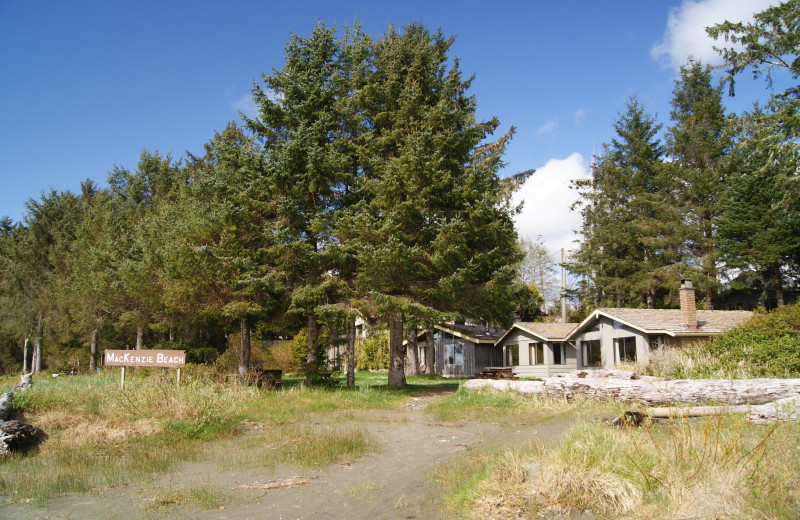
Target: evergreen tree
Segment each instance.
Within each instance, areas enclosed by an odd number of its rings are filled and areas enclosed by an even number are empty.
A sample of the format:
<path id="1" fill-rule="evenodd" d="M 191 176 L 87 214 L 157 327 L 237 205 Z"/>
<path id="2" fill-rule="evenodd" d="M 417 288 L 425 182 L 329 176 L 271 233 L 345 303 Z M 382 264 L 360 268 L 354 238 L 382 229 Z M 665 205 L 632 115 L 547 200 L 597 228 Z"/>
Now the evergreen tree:
<path id="1" fill-rule="evenodd" d="M 372 70 L 361 96 L 369 132 L 360 139 L 359 153 L 364 165 L 358 188 L 362 200 L 348 209 L 338 228 L 338 239 L 352 248 L 358 267 L 356 286 L 365 297 L 367 314 L 379 316 L 389 327 L 390 347 L 389 386 L 405 387 L 403 329 L 405 320 L 420 324 L 442 318 L 442 312 L 453 312 L 479 320 L 507 323 L 513 309 L 513 266 L 519 259 L 510 209 L 501 199 L 497 170 L 508 135 L 492 143 L 482 143 L 499 126 L 496 120 L 480 123 L 475 121 L 475 98 L 467 94 L 472 80 L 462 78 L 457 59 L 450 64 L 447 54 L 453 40 L 413 23 L 397 33 L 392 27 L 374 44 Z"/>
<path id="2" fill-rule="evenodd" d="M 124 168 L 115 167 L 110 174 L 108 180 L 112 201 L 112 210 L 107 215 L 106 225 L 108 229 L 107 240 L 102 246 L 102 254 L 107 257 L 114 276 L 114 281 L 105 297 L 104 305 L 114 316 L 118 326 L 135 331 L 135 349 L 144 348 L 145 334 L 151 325 L 163 319 L 163 284 L 159 277 L 163 270 L 162 244 L 159 238 L 152 234 L 148 217 L 157 211 L 159 206 L 173 204 L 186 181 L 185 173 L 170 155 L 165 156 L 142 150 L 136 171 L 132 172 Z"/>
<path id="3" fill-rule="evenodd" d="M 758 109 L 738 120 L 738 141 L 733 154 L 734 165 L 728 178 L 728 188 L 718 223 L 720 255 L 727 269 L 739 273 L 739 281 L 755 276 L 765 290 L 771 289 L 776 292 L 779 306 L 784 304 L 783 290 L 786 276 L 793 275 L 796 283 L 800 245 L 800 195 L 795 184 L 800 161 L 800 149 L 796 142 L 781 136 L 776 120 Z"/>
<path id="4" fill-rule="evenodd" d="M 349 111 L 360 68 L 365 66 L 367 41 L 357 28 L 347 29 L 345 38 L 337 38 L 336 29 L 319 23 L 308 38 L 292 35 L 286 46 L 286 60 L 283 68 L 263 76 L 264 87 L 257 84 L 253 87 L 254 99 L 259 108 L 258 118 L 246 120 L 247 127 L 264 143 L 263 188 L 274 201 L 276 216 L 274 258 L 293 277 L 289 312 L 303 317 L 307 327 L 308 344 L 306 370 L 310 384 L 322 362 L 318 353 L 319 321 L 317 307 L 339 301 L 345 284 L 340 276 L 343 257 L 339 245 L 333 238 L 333 226 L 359 170 L 352 153 L 352 134 L 358 131 L 353 112 Z"/>
<path id="5" fill-rule="evenodd" d="M 634 97 L 626 105 L 626 112 L 613 124 L 617 135 L 596 159 L 591 180 L 576 183 L 582 198 L 578 201 L 583 217 L 581 248 L 576 255 L 573 270 L 590 279 L 594 306 L 627 306 L 652 308 L 663 305 L 673 287 L 678 253 L 679 221 L 675 213 L 674 190 L 668 170 L 663 163 L 664 150 L 657 137 L 660 126 L 648 115 Z"/>
<path id="6" fill-rule="evenodd" d="M 283 313 L 286 276 L 271 260 L 272 250 L 276 246 L 275 229 L 277 216 L 274 200 L 262 189 L 260 152 L 254 141 L 231 122 L 206 145 L 204 157 L 190 157 L 188 169 L 192 176 L 180 201 L 159 220 L 161 226 L 168 226 L 180 239 L 169 253 L 170 264 L 165 293 L 166 305 L 179 315 L 188 316 L 195 314 L 209 321 L 220 319 L 235 323 L 240 334 L 239 375 L 244 376 L 249 367 L 251 331 L 256 324 Z"/>
<path id="7" fill-rule="evenodd" d="M 671 118 L 674 124 L 669 129 L 667 139 L 670 156 L 674 158 L 674 174 L 680 182 L 680 203 L 684 214 L 688 260 L 684 270 L 693 270 L 692 277 L 705 296 L 705 309 L 714 309 L 714 297 L 719 285 L 719 275 L 717 267 L 716 224 L 725 187 L 727 155 L 730 149 L 731 142 L 726 132 L 726 118 L 721 98 L 721 86 L 712 87 L 711 68 L 691 60 L 687 65 L 682 67 L 673 92 Z"/>
<path id="8" fill-rule="evenodd" d="M 723 81 L 728 82 L 730 95 L 734 95 L 735 77 L 741 72 L 750 69 L 754 78 L 765 75 L 769 88 L 773 86 L 773 74 L 780 71 L 785 72 L 796 82 L 800 76 L 800 0 L 787 0 L 755 14 L 753 22 L 747 24 L 726 22 L 707 28 L 709 35 L 716 39 L 724 38 L 725 42 L 732 43 L 731 47 L 714 48 L 722 55 L 727 67 L 727 74 Z M 791 84 L 783 91 L 774 95 L 771 103 L 772 113 L 782 131 L 795 137 L 800 136 L 800 84 Z"/>

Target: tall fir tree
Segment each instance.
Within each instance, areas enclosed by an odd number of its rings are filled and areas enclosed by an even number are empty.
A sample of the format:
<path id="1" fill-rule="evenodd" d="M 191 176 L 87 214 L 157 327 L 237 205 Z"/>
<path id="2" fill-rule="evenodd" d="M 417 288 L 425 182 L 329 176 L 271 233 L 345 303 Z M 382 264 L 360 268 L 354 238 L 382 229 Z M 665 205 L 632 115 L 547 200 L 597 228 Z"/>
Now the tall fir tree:
<path id="1" fill-rule="evenodd" d="M 392 26 L 375 44 L 372 71 L 360 97 L 369 131 L 359 141 L 359 153 L 364 165 L 358 188 L 362 201 L 348 209 L 348 216 L 340 221 L 337 237 L 352 247 L 358 266 L 356 285 L 365 296 L 369 313 L 380 316 L 390 329 L 389 386 L 405 387 L 403 332 L 404 322 L 423 324 L 449 311 L 489 322 L 508 322 L 513 308 L 513 266 L 519 259 L 510 208 L 501 198 L 497 170 L 510 133 L 491 143 L 484 142 L 498 126 L 496 119 L 481 123 L 475 120 L 476 99 L 468 94 L 471 80 L 462 78 L 457 59 L 451 62 L 447 55 L 453 40 L 414 23 L 397 32 Z"/>
<path id="2" fill-rule="evenodd" d="M 238 367 L 240 377 L 244 377 L 250 367 L 251 331 L 257 323 L 273 323 L 272 316 L 279 316 L 285 311 L 286 273 L 271 260 L 272 250 L 277 245 L 274 233 L 277 220 L 275 202 L 268 192 L 262 189 L 262 163 L 259 149 L 253 139 L 233 123 L 229 123 L 223 131 L 217 133 L 205 147 L 205 154 L 201 157 L 190 156 L 187 166 L 191 177 L 178 204 L 171 206 L 171 210 L 160 217 L 158 226 L 167 231 L 172 230 L 180 239 L 170 253 L 170 265 L 165 292 L 165 304 L 177 314 L 186 316 L 199 315 L 208 320 L 220 320 L 231 323 L 239 332 Z"/>
<path id="3" fill-rule="evenodd" d="M 754 14 L 753 21 L 748 23 L 726 21 L 708 28 L 707 32 L 715 39 L 723 39 L 732 46 L 715 47 L 725 61 L 726 75 L 723 79 L 729 86 L 729 94 L 733 96 L 736 76 L 746 70 L 750 70 L 754 78 L 764 75 L 769 88 L 773 88 L 773 81 L 776 76 L 782 81 L 784 73 L 791 78 L 783 91 L 773 94 L 770 104 L 771 116 L 776 122 L 777 127 L 783 132 L 796 138 L 800 135 L 800 59 L 800 0 L 786 0 Z"/>
<path id="4" fill-rule="evenodd" d="M 587 278 L 591 285 L 591 296 L 595 306 L 640 307 L 654 308 L 668 301 L 678 260 L 679 223 L 674 204 L 675 190 L 668 171 L 663 163 L 664 149 L 658 138 L 660 127 L 644 110 L 636 98 L 630 98 L 626 110 L 614 124 L 616 137 L 604 147 L 593 166 L 591 179 L 576 183 L 581 197 L 578 202 L 583 216 L 581 247 L 575 256 L 573 269 Z"/>
<path id="5" fill-rule="evenodd" d="M 673 159 L 674 173 L 680 182 L 680 204 L 684 214 L 688 257 L 685 270 L 693 270 L 691 277 L 704 295 L 705 309 L 713 309 L 715 296 L 719 289 L 718 252 L 716 245 L 716 223 L 720 210 L 720 204 L 724 197 L 728 155 L 731 145 L 731 140 L 726 131 L 727 122 L 721 97 L 721 86 L 713 86 L 710 66 L 704 66 L 699 62 L 690 60 L 687 65 L 681 67 L 673 92 L 671 117 L 672 123 L 667 135 L 668 153 Z"/>
<path id="6" fill-rule="evenodd" d="M 720 209 L 718 224 L 720 256 L 727 270 L 737 274 L 734 284 L 744 282 L 746 288 L 751 289 L 753 280 L 764 290 L 764 302 L 767 300 L 766 290 L 774 290 L 778 305 L 784 305 L 784 288 L 789 277 L 796 286 L 800 255 L 800 192 L 797 188 L 797 173 L 800 166 L 800 148 L 796 142 L 782 135 L 775 118 L 757 109 L 737 120 L 738 140 L 733 152 L 733 167 L 727 180 L 728 188 Z"/>
<path id="7" fill-rule="evenodd" d="M 345 29 L 346 37 L 338 38 L 336 28 L 319 23 L 308 37 L 292 35 L 285 48 L 286 56 L 284 66 L 263 77 L 263 86 L 255 84 L 253 88 L 254 100 L 259 110 L 257 118 L 246 119 L 246 125 L 264 144 L 263 188 L 274 200 L 277 219 L 275 231 L 276 245 L 273 249 L 275 261 L 293 276 L 289 312 L 305 319 L 308 338 L 306 364 L 307 382 L 312 383 L 323 360 L 317 344 L 320 326 L 317 308 L 341 299 L 345 283 L 339 275 L 343 268 L 340 244 L 333 240 L 333 226 L 339 212 L 349 199 L 348 193 L 359 170 L 353 156 L 352 138 L 358 130 L 357 114 L 353 114 L 351 101 L 359 75 L 367 57 L 368 41 L 356 27 Z"/>

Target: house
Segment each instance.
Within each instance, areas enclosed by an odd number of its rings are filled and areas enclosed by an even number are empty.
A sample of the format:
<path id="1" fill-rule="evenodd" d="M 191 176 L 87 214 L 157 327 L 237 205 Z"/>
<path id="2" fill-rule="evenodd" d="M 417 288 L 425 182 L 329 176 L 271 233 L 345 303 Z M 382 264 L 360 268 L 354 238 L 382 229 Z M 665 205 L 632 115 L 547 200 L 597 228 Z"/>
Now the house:
<path id="1" fill-rule="evenodd" d="M 680 348 L 704 341 L 743 323 L 753 313 L 745 311 L 705 311 L 696 309 L 694 289 L 691 281 L 683 279 L 680 292 L 681 308 L 672 310 L 656 309 L 599 308 L 579 324 L 517 322 L 495 344 L 503 366 L 513 367 L 513 373 L 519 377 L 545 377 L 578 369 L 611 368 L 624 361 L 646 364 L 653 350 L 661 348 Z"/>
<path id="2" fill-rule="evenodd" d="M 435 354 L 434 373 L 446 377 L 470 377 L 483 371 L 486 367 L 503 365 L 502 350 L 495 348 L 496 341 L 504 334 L 504 330 L 482 326 L 451 324 L 434 326 L 434 344 Z M 424 359 L 424 333 L 418 336 L 418 349 L 420 349 L 420 364 L 430 361 Z"/>
<path id="3" fill-rule="evenodd" d="M 548 377 L 558 373 L 573 371 L 577 369 L 577 350 L 575 344 L 569 340 L 570 333 L 576 328 L 576 323 L 517 322 L 497 341 L 496 348 L 501 351 L 503 365 L 513 367 L 514 374 L 518 377 Z"/>
<path id="4" fill-rule="evenodd" d="M 727 331 L 741 324 L 753 314 L 748 311 L 713 310 L 696 310 L 694 286 L 690 280 L 682 280 L 680 292 L 680 309 L 667 310 L 659 309 L 598 308 L 569 334 L 569 341 L 573 342 L 577 350 L 577 368 L 611 368 L 624 361 L 646 364 L 649 360 L 651 351 L 661 348 L 680 348 L 705 341 L 714 336 Z"/>

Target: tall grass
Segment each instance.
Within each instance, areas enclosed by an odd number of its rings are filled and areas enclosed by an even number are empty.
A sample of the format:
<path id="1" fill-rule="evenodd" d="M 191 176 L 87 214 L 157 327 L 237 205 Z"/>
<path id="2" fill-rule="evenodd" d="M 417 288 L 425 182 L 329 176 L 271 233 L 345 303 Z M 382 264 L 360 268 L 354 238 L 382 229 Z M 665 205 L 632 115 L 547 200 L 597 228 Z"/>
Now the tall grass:
<path id="1" fill-rule="evenodd" d="M 98 375 L 37 379 L 33 386 L 15 397 L 14 416 L 43 429 L 50 436 L 36 451 L 23 455 L 17 454 L 0 459 L 0 494 L 8 501 L 31 499 L 43 505 L 50 498 L 66 492 L 79 492 L 143 480 L 171 469 L 183 461 L 223 458 L 235 448 L 230 439 L 243 437 L 250 450 L 239 457 L 239 463 L 246 466 L 255 460 L 268 466 L 278 463 L 322 465 L 377 449 L 376 445 L 357 424 L 348 428 L 337 427 L 334 423 L 346 412 L 350 419 L 367 418 L 365 411 L 391 409 L 416 390 L 396 392 L 368 384 L 354 390 L 307 388 L 297 385 L 278 392 L 263 390 L 217 379 L 214 373 L 193 368 L 180 386 L 172 375 L 163 371 L 137 370 L 126 381 L 125 390 L 119 390 L 118 372 L 113 369 Z M 308 426 L 315 416 L 321 422 L 321 426 Z"/>
<path id="2" fill-rule="evenodd" d="M 507 452 L 474 465 L 458 478 L 450 477 L 451 481 L 469 482 L 479 475 L 479 483 L 466 486 L 468 500 L 464 500 L 464 485 L 448 491 L 449 503 L 462 517 L 483 518 L 534 517 L 587 511 L 605 518 L 669 519 L 676 518 L 798 518 L 800 514 L 800 427 L 796 424 L 778 424 L 770 426 L 751 426 L 742 417 L 714 416 L 698 421 L 680 421 L 666 425 L 651 425 L 638 429 L 618 429 L 597 423 L 584 423 L 573 428 L 558 446 L 532 445 L 527 451 Z"/>
<path id="3" fill-rule="evenodd" d="M 600 402 L 579 396 L 569 400 L 545 395 L 526 395 L 515 392 L 500 392 L 492 390 L 470 391 L 460 389 L 453 394 L 438 399 L 427 406 L 426 411 L 439 421 L 454 421 L 465 420 L 514 424 L 568 417 L 586 413 L 596 415 L 606 413 L 613 413 L 619 410 L 620 405 L 611 401 Z"/>

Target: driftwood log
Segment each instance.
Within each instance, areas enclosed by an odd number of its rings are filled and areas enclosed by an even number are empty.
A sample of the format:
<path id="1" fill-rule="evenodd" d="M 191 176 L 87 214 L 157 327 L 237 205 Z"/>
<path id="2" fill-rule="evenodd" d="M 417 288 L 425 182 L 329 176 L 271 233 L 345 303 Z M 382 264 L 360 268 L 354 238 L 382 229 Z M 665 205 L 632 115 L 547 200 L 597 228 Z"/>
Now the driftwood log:
<path id="1" fill-rule="evenodd" d="M 698 380 L 662 380 L 650 377 L 637 378 L 631 371 L 579 371 L 540 381 L 516 381 L 475 379 L 467 381 L 464 386 L 469 390 L 492 388 L 502 391 L 515 391 L 525 394 L 544 394 L 568 398 L 581 395 L 596 399 L 617 399 L 624 402 L 637 402 L 653 406 L 672 406 L 666 411 L 655 412 L 651 407 L 650 412 L 670 417 L 684 415 L 707 415 L 713 413 L 748 413 L 751 422 L 766 422 L 778 420 L 800 420 L 800 379 Z M 703 403 L 716 403 L 724 406 L 680 408 L 681 405 L 695 405 Z"/>
<path id="2" fill-rule="evenodd" d="M 743 405 L 731 406 L 670 407 L 656 408 L 649 408 L 646 413 L 654 418 L 696 417 L 701 416 L 737 413 L 746 414 L 748 419 L 751 423 L 762 424 L 771 423 L 777 421 L 800 421 L 800 395 L 756 406 Z"/>
<path id="3" fill-rule="evenodd" d="M 12 451 L 25 451 L 37 445 L 40 441 L 46 437 L 43 431 L 35 426 L 23 423 L 17 420 L 8 420 L 12 410 L 14 395 L 32 385 L 32 373 L 22 375 L 19 384 L 10 391 L 0 395 L 0 455 L 5 455 Z"/>

